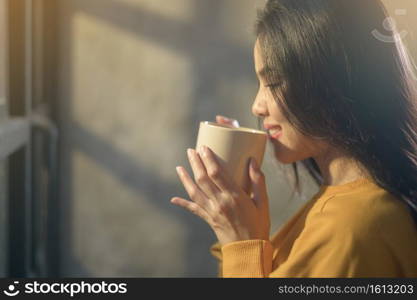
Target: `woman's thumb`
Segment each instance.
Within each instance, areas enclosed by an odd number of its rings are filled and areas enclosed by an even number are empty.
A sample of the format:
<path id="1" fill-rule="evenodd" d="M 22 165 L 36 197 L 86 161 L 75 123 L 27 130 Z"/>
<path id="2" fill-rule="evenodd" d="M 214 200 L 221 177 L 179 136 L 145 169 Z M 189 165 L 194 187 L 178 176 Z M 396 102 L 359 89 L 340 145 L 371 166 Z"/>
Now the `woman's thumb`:
<path id="1" fill-rule="evenodd" d="M 252 156 L 250 163 L 250 176 L 253 194 L 254 196 L 255 204 L 258 208 L 263 207 L 267 205 L 268 199 L 266 187 L 265 177 L 259 166 L 254 158 Z"/>

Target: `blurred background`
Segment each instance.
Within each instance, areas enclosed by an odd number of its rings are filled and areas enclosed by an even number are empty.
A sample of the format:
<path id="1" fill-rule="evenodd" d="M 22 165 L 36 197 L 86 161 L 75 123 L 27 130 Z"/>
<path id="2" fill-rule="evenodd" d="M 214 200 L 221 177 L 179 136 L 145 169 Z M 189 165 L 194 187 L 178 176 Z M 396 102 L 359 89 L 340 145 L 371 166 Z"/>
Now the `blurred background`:
<path id="1" fill-rule="evenodd" d="M 216 277 L 217 265 L 208 248 L 217 240 L 209 226 L 197 217 L 169 202 L 173 196 L 188 197 L 175 171 L 175 166 L 183 165 L 191 172 L 186 155 L 186 148 L 194 148 L 199 122 L 203 120 L 215 120 L 216 113 L 238 119 L 242 126 L 257 127 L 257 122 L 250 110 L 257 86 L 252 54 L 254 39 L 253 28 L 257 9 L 262 7 L 266 1 L 248 0 L 0 0 L 0 153 L 0 277 Z M 273 233 L 318 189 L 302 169 L 303 195 L 290 199 L 292 178 L 287 173 L 291 169 L 276 162 L 268 145 L 262 168 L 267 177 Z M 385 0 L 386 4 L 412 55 L 417 59 L 417 45 L 413 29 L 417 28 L 417 4 L 415 0 Z"/>

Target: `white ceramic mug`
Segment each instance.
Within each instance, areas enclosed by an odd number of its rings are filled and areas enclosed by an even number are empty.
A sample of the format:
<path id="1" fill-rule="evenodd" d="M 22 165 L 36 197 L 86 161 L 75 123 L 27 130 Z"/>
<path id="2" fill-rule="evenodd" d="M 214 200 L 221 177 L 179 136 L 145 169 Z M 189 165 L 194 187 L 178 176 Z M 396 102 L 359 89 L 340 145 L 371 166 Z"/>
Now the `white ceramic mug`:
<path id="1" fill-rule="evenodd" d="M 246 192 L 250 194 L 252 189 L 251 188 L 249 174 L 249 165 L 251 157 L 255 158 L 257 164 L 261 167 L 266 147 L 267 139 L 267 133 L 256 129 L 241 127 L 233 128 L 226 125 L 208 121 L 202 121 L 199 128 L 196 146 L 196 150 L 199 151 L 200 146 L 204 145 L 208 147 L 215 153 L 217 158 L 224 167 L 235 182 Z"/>

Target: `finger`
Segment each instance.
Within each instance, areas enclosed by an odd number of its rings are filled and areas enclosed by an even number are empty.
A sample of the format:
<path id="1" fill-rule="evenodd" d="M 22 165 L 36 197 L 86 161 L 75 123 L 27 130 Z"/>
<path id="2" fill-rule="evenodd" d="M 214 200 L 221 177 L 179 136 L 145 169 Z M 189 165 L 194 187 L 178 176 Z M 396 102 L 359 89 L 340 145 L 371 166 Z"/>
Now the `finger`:
<path id="1" fill-rule="evenodd" d="M 238 121 L 234 119 L 232 122 L 232 125 L 237 128 L 241 126 L 240 125 Z"/>
<path id="2" fill-rule="evenodd" d="M 207 197 L 199 188 L 194 182 L 189 175 L 187 171 L 183 168 L 178 166 L 176 169 L 182 183 L 188 194 L 191 199 L 199 205 L 205 208 L 206 201 L 206 197 Z"/>
<path id="3" fill-rule="evenodd" d="M 232 127 L 239 127 L 239 124 L 237 120 L 228 118 L 224 116 L 220 115 L 217 115 L 216 118 L 216 122 L 220 124 L 228 125 Z"/>
<path id="4" fill-rule="evenodd" d="M 210 219 L 210 217 L 206 211 L 196 203 L 191 201 L 186 200 L 182 198 L 175 197 L 171 199 L 171 203 L 184 208 L 203 219 L 204 220 L 208 223 L 209 223 Z"/>
<path id="5" fill-rule="evenodd" d="M 261 209 L 268 209 L 269 202 L 267 192 L 265 177 L 259 166 L 254 158 L 251 158 L 250 167 L 250 177 L 253 193 L 253 198 L 256 206 Z"/>
<path id="6" fill-rule="evenodd" d="M 189 159 L 194 175 L 195 182 L 196 182 L 200 189 L 204 192 L 207 197 L 211 199 L 215 199 L 220 192 L 219 188 L 214 184 L 208 175 L 204 164 L 197 152 L 193 149 L 188 149 L 187 152 Z"/>
<path id="7" fill-rule="evenodd" d="M 216 118 L 216 122 L 220 124 L 231 125 L 232 125 L 232 124 L 231 120 L 223 116 L 219 115 L 217 115 Z"/>
<path id="8" fill-rule="evenodd" d="M 208 175 L 214 183 L 221 191 L 231 193 L 235 195 L 239 195 L 239 189 L 233 180 L 231 176 L 227 171 L 224 166 L 216 156 L 214 152 L 207 146 L 204 146 L 200 148 L 201 153 L 201 157 L 204 162 Z"/>

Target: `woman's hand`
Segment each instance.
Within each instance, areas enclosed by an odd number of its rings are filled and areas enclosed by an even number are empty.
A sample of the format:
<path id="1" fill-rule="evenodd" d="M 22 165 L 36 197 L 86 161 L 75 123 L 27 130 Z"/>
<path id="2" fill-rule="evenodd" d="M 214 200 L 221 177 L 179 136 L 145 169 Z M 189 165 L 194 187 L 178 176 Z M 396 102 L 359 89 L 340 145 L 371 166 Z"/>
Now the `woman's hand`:
<path id="1" fill-rule="evenodd" d="M 235 241 L 254 239 L 258 239 L 269 240 L 270 228 L 269 203 L 264 175 L 253 158 L 249 168 L 249 176 L 252 186 L 252 192 L 250 196 L 243 191 L 233 180 L 226 170 L 219 162 L 215 154 L 207 147 L 203 147 L 198 152 L 193 149 L 188 149 L 188 156 L 194 175 L 195 183 L 183 167 L 177 167 L 178 174 L 184 186 L 192 201 L 187 200 L 177 197 L 172 198 L 170 202 L 186 209 L 200 217 L 208 223 L 215 233 L 221 245 Z"/>
<path id="2" fill-rule="evenodd" d="M 216 122 L 220 124 L 226 125 L 230 127 L 238 127 L 240 126 L 238 121 L 234 119 L 231 119 L 221 115 L 217 115 L 216 118 Z"/>

